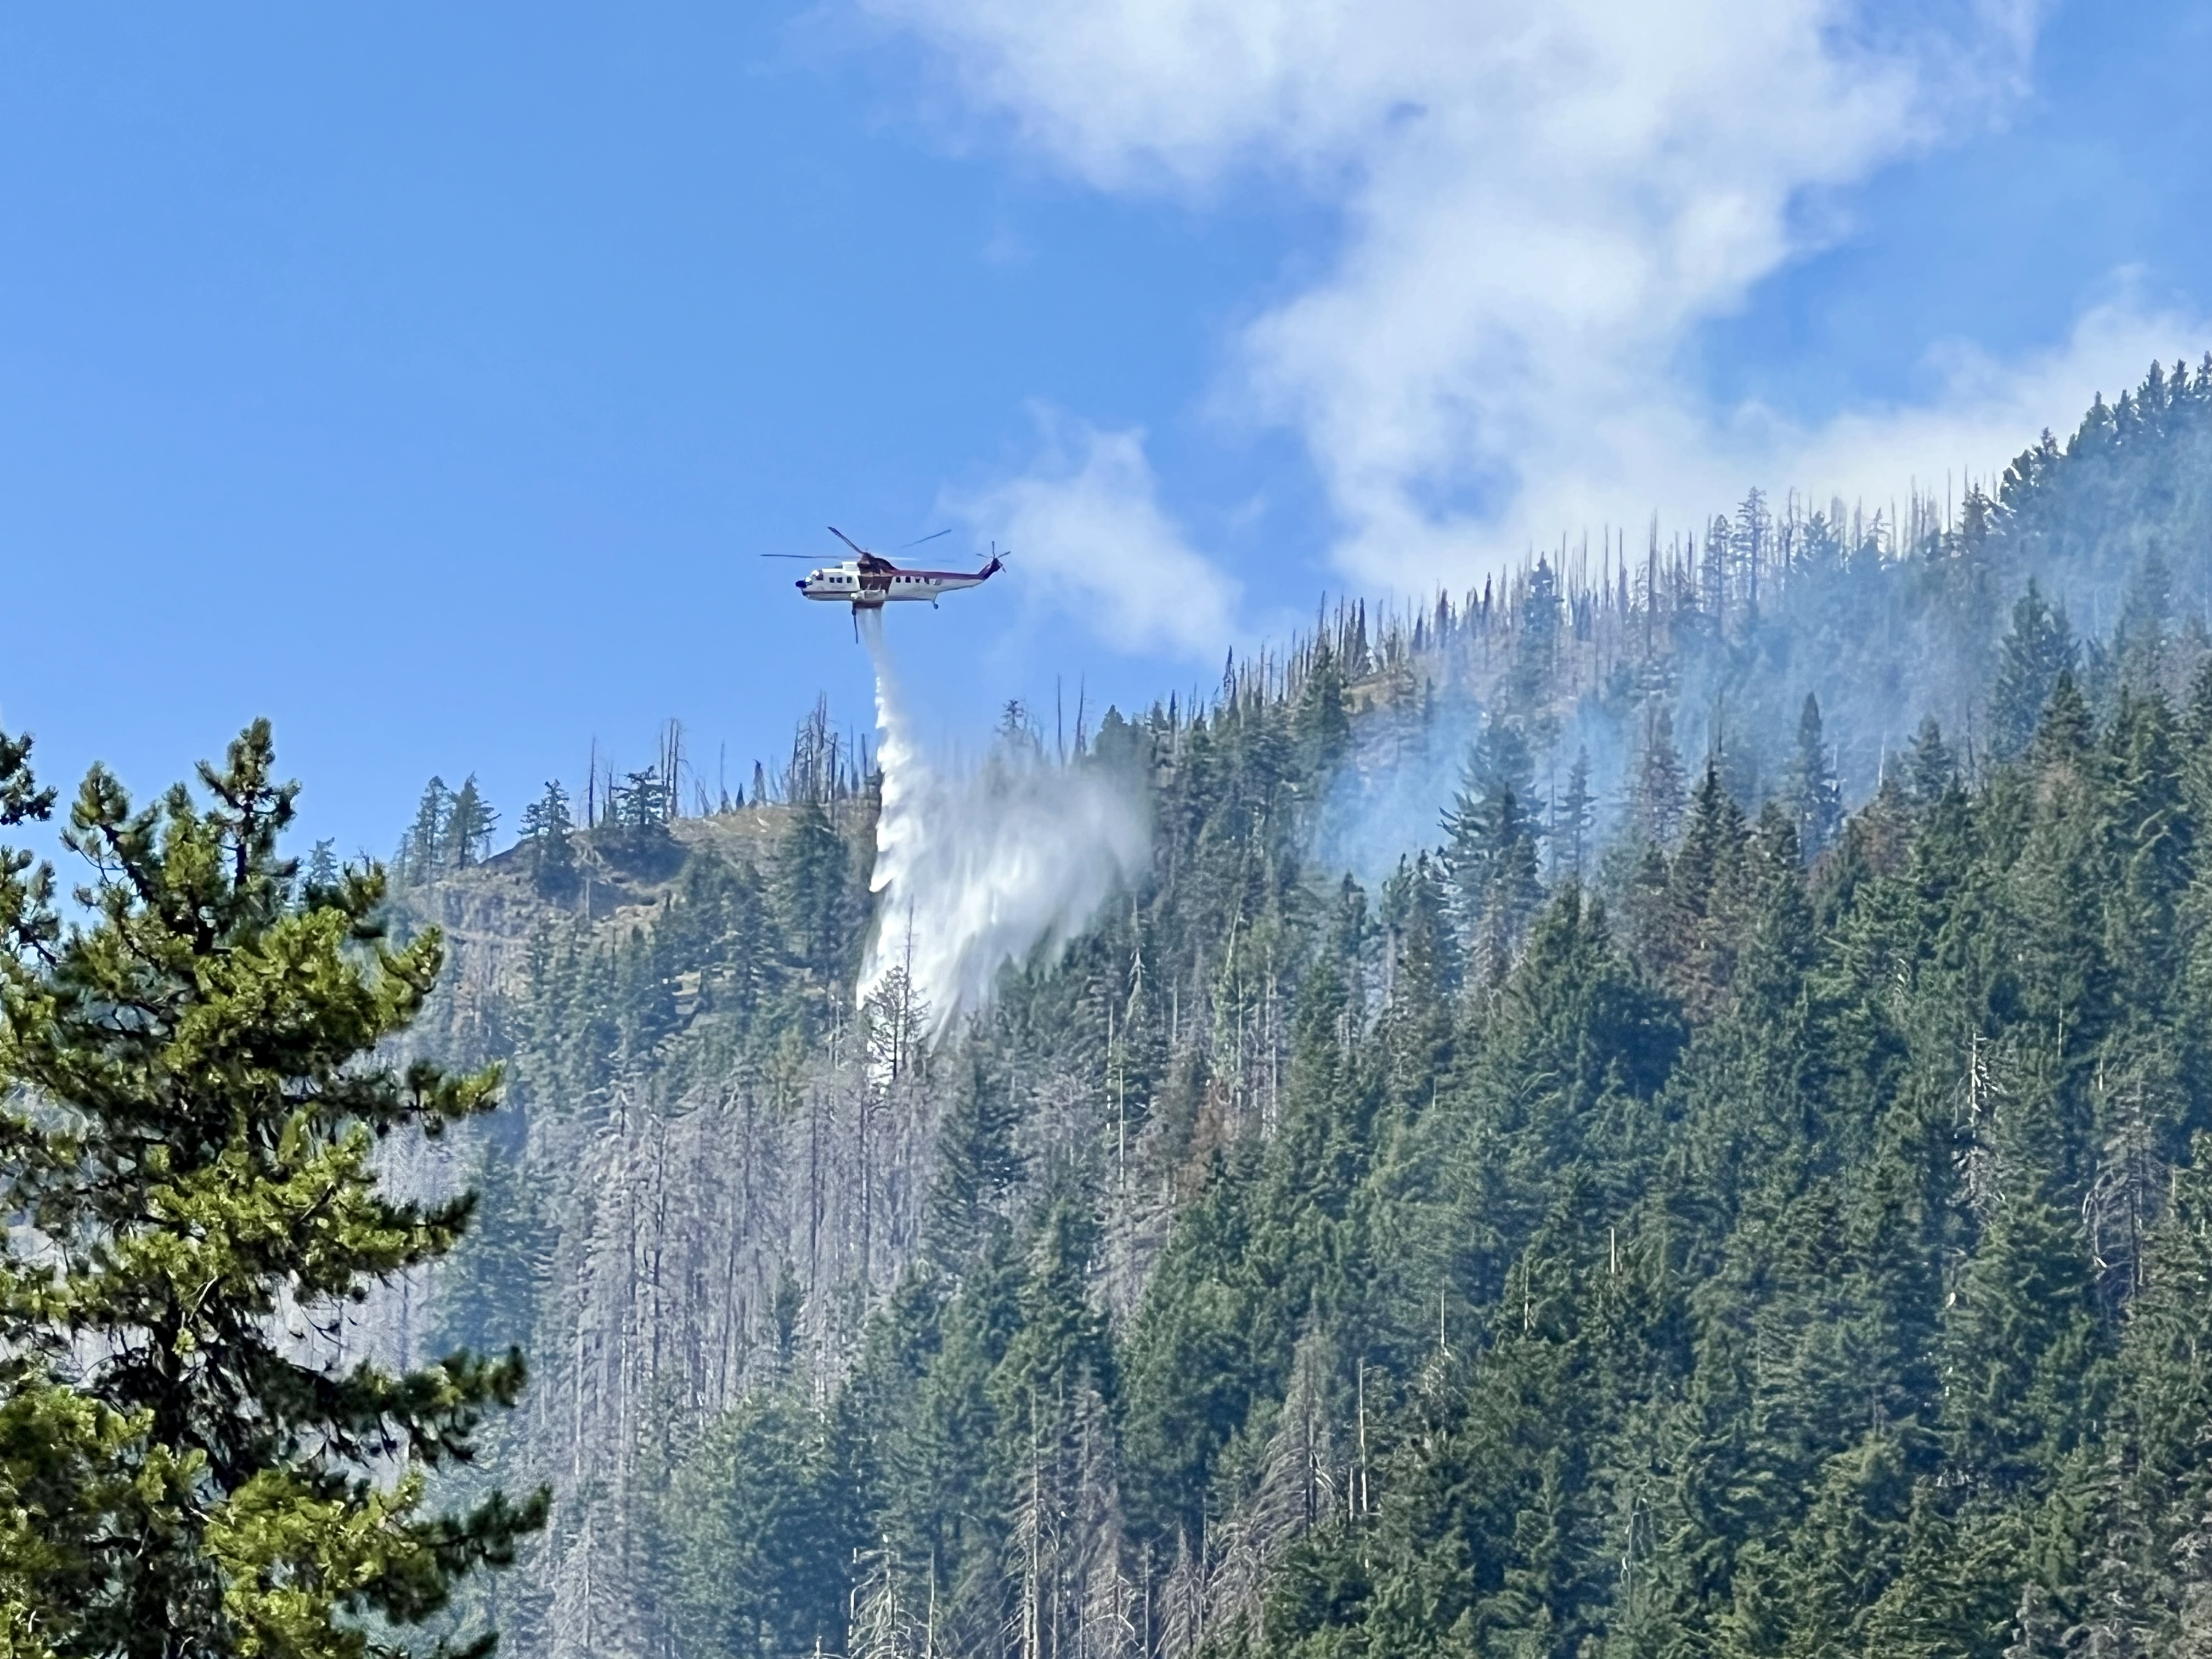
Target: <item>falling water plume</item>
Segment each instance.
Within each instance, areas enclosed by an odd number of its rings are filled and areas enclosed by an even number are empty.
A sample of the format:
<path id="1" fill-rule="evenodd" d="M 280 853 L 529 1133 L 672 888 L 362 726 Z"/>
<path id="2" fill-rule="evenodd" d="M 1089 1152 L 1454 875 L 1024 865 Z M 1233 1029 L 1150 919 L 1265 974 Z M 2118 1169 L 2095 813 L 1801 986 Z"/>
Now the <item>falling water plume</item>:
<path id="1" fill-rule="evenodd" d="M 927 1014 L 932 1038 L 987 1004 L 1001 969 L 1029 959 L 1040 947 L 1054 955 L 1087 924 L 1114 890 L 1133 881 L 1150 853 L 1148 815 L 1134 791 L 1082 759 L 1064 766 L 1002 745 L 981 768 L 957 771 L 939 766 L 925 753 L 901 697 L 878 611 L 861 611 L 859 623 L 875 669 L 882 790 L 873 877 L 878 921 L 860 981 L 863 1001 L 902 968 Z"/>

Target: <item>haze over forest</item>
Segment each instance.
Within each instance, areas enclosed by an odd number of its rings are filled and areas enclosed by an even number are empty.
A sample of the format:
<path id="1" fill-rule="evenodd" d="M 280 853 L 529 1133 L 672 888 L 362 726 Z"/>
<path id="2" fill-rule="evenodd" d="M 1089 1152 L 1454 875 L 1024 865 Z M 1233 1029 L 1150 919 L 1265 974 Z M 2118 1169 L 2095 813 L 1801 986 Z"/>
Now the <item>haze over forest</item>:
<path id="1" fill-rule="evenodd" d="M 988 753 L 963 766 L 916 737 L 884 617 L 856 617 L 878 672 L 878 744 L 848 742 L 817 701 L 781 762 L 709 797 L 672 723 L 653 765 L 546 787 L 507 834 L 477 781 L 428 783 L 387 865 L 283 853 L 295 811 L 265 720 L 145 810 L 97 768 L 67 810 L 64 842 L 91 875 L 70 907 L 31 854 L 0 860 L 0 1049 L 12 1249 L 0 1266 L 0 1634 L 12 1654 L 449 1653 L 1050 1656 L 2193 1653 L 2212 1643 L 2212 1149 L 2211 945 L 2212 359 L 2171 365 L 2021 452 L 1996 490 L 1887 515 L 1749 493 L 1694 537 L 1542 556 L 1475 592 L 1400 611 L 1337 604 L 1305 635 L 1230 662 L 1209 696 L 1039 719 L 1009 703 Z M 0 819 L 33 824 L 58 804 L 18 738 L 0 739 Z"/>
<path id="2" fill-rule="evenodd" d="M 395 858 L 400 915 L 447 929 L 454 963 L 414 1039 L 428 1053 L 508 1066 L 505 1106 L 408 1177 L 482 1189 L 477 1229 L 447 1264 L 356 1328 L 394 1359 L 520 1342 L 536 1370 L 483 1475 L 554 1490 L 551 1525 L 472 1603 L 522 1653 L 1305 1654 L 2185 1652 L 2203 1636 L 2204 1220 L 2201 814 L 2211 781 L 2212 370 L 2178 364 L 2023 453 L 1994 496 L 1916 505 L 1902 525 L 1749 495 L 1694 542 L 1539 561 L 1492 592 L 1399 615 L 1332 609 L 1319 630 L 1236 665 L 1210 696 L 1044 725 L 1012 708 L 981 770 L 932 782 L 925 811 L 1001 843 L 981 866 L 910 867 L 871 903 L 879 818 L 896 782 L 809 715 L 786 763 L 702 817 L 649 769 L 530 805 L 523 839 L 492 854 L 433 789 Z M 1109 798 L 1141 804 L 1149 853 L 1120 874 L 1091 828 Z M 930 934 L 1004 919 L 986 976 Z"/>
<path id="3" fill-rule="evenodd" d="M 22 12 L 0 23 L 0 1659 L 2212 1659 L 2212 321 L 2207 6 L 1850 0 L 775 0 L 756 6 L 247 9 Z M 963 574 L 887 574 L 860 542 Z"/>

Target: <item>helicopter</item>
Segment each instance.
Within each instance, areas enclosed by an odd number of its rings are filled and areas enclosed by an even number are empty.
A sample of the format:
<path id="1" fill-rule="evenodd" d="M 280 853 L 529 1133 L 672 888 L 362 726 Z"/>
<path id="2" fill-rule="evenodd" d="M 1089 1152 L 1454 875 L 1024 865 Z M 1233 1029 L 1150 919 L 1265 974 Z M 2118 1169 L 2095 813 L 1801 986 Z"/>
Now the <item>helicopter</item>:
<path id="1" fill-rule="evenodd" d="M 861 611 L 879 611 L 889 601 L 927 601 L 934 605 L 943 593 L 980 585 L 1003 568 L 1011 554 L 996 550 L 981 570 L 948 571 L 903 568 L 860 546 L 832 525 L 830 531 L 856 556 L 836 564 L 819 566 L 793 584 L 808 599 L 849 603 L 857 625 Z M 902 545 L 901 551 L 951 533 L 949 528 Z M 768 554 L 765 558 L 805 558 L 810 556 Z"/>

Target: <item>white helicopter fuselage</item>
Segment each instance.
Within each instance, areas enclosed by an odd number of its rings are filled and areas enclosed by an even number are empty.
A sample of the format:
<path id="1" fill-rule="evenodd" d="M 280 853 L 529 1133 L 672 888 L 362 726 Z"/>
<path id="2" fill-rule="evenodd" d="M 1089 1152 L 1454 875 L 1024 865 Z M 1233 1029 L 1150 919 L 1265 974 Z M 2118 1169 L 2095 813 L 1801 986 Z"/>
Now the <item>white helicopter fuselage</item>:
<path id="1" fill-rule="evenodd" d="M 856 560 L 818 568 L 794 584 L 808 599 L 850 604 L 861 608 L 872 608 L 893 601 L 934 601 L 943 593 L 978 586 L 996 571 L 997 560 L 978 573 L 898 569 L 864 572 Z"/>

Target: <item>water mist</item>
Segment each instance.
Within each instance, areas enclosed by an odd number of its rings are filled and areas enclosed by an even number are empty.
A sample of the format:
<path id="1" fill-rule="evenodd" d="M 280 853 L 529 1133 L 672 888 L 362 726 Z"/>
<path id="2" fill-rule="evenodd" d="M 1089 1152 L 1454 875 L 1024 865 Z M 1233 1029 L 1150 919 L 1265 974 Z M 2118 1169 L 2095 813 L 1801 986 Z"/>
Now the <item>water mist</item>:
<path id="1" fill-rule="evenodd" d="M 1040 950 L 1056 953 L 1087 924 L 1116 888 L 1136 880 L 1149 855 L 1149 815 L 1133 790 L 1081 762 L 1065 766 L 1001 745 L 981 768 L 957 770 L 935 764 L 924 750 L 900 696 L 879 611 L 860 611 L 859 625 L 876 672 L 882 793 L 873 877 L 878 921 L 858 988 L 863 1000 L 902 967 L 925 1008 L 932 1038 L 988 1003 L 1000 970 Z"/>

